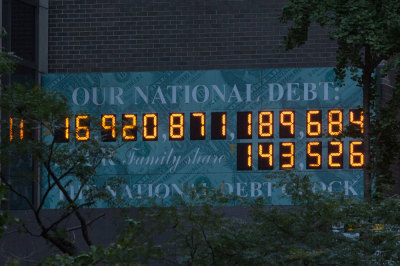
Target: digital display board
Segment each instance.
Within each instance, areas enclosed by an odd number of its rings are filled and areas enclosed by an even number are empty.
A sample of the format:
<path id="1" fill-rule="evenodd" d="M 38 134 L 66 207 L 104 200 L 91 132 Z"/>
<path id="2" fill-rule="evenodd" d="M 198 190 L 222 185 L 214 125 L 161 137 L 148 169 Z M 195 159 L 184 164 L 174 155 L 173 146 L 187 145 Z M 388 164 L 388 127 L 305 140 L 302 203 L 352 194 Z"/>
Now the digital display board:
<path id="1" fill-rule="evenodd" d="M 126 183 L 119 193 L 133 204 L 140 205 L 141 198 L 152 197 L 166 201 L 174 195 L 182 193 L 184 185 L 200 184 L 204 186 L 218 188 L 241 197 L 264 197 L 268 204 L 286 204 L 284 188 L 277 188 L 272 185 L 277 181 L 266 176 L 281 170 L 297 170 L 312 175 L 315 182 L 315 189 L 343 192 L 348 195 L 361 197 L 364 159 L 361 140 L 349 138 L 337 138 L 347 125 L 352 124 L 363 130 L 363 117 L 360 108 L 362 104 L 362 90 L 350 79 L 345 79 L 343 87 L 336 84 L 333 68 L 306 68 L 300 69 L 228 70 L 148 72 L 48 74 L 43 76 L 42 83 L 47 90 L 60 92 L 68 99 L 73 110 L 80 113 L 73 117 L 66 117 L 62 127 L 55 132 L 55 142 L 65 143 L 72 139 L 82 142 L 94 138 L 111 146 L 118 141 L 125 142 L 118 154 L 119 163 L 105 159 L 96 171 L 99 182 L 116 177 L 125 179 Z M 46 206 L 53 209 L 62 198 L 55 190 Z M 14 138 L 21 136 L 21 121 L 14 120 L 15 128 L 10 136 Z M 101 129 L 100 134 L 91 130 L 90 117 L 95 117 Z M 73 181 L 68 189 L 74 193 Z M 116 130 L 116 125 L 121 125 L 122 130 Z"/>

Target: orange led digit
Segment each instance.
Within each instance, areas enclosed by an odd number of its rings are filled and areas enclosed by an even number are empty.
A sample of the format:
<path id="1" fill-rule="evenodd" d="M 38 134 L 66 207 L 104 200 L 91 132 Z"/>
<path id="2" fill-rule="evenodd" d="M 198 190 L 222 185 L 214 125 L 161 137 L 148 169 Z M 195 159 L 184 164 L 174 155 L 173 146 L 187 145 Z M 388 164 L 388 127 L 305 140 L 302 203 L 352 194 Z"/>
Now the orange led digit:
<path id="1" fill-rule="evenodd" d="M 69 129 L 70 125 L 69 124 L 70 122 L 68 117 L 66 118 L 65 119 L 65 132 L 64 136 L 66 140 L 69 140 Z"/>
<path id="2" fill-rule="evenodd" d="M 57 143 L 64 142 L 68 142 L 70 137 L 69 135 L 70 133 L 70 121 L 68 117 L 64 120 L 63 124 L 62 122 L 56 123 L 54 131 L 54 141 Z"/>
<path id="3" fill-rule="evenodd" d="M 211 115 L 211 139 L 217 139 L 219 140 L 226 139 L 226 127 L 227 129 L 226 122 L 226 113 L 222 112 L 212 112 Z"/>
<path id="4" fill-rule="evenodd" d="M 350 168 L 362 168 L 364 164 L 363 144 L 363 142 L 361 141 L 351 141 L 350 144 Z"/>
<path id="5" fill-rule="evenodd" d="M 237 146 L 237 170 L 252 170 L 252 144 L 248 143 L 238 143 Z"/>
<path id="6" fill-rule="evenodd" d="M 294 111 L 281 111 L 280 114 L 279 138 L 293 138 L 295 135 L 295 115 Z"/>
<path id="7" fill-rule="evenodd" d="M 292 142 L 282 142 L 284 143 L 280 143 L 280 168 L 282 169 L 286 169 L 293 168 L 295 164 L 295 157 L 294 159 L 295 153 L 294 155 L 295 148 L 295 144 Z"/>
<path id="8" fill-rule="evenodd" d="M 13 130 L 14 124 L 14 118 L 10 117 L 9 120 L 10 127 L 9 130 L 10 137 L 9 139 L 11 142 L 14 138 L 15 136 L 13 135 L 17 133 Z M 22 140 L 23 140 L 24 136 L 24 123 L 22 118 L 18 124 L 19 128 L 19 130 L 17 131 L 19 134 L 19 139 Z"/>
<path id="9" fill-rule="evenodd" d="M 343 114 L 342 110 L 330 110 L 328 113 L 328 134 L 331 136 L 335 136 L 339 135 L 342 131 L 343 123 Z"/>
<path id="10" fill-rule="evenodd" d="M 147 141 L 152 140 L 157 140 L 158 138 L 158 118 L 157 114 L 144 114 L 143 117 L 143 140 Z"/>
<path id="11" fill-rule="evenodd" d="M 110 114 L 105 114 L 107 115 L 102 115 L 102 132 L 101 130 L 102 140 L 104 142 L 111 142 L 116 140 L 116 128 L 115 130 L 116 122 L 116 115 Z"/>
<path id="12" fill-rule="evenodd" d="M 248 167 L 252 167 L 252 145 L 249 144 L 247 148 L 247 165 Z"/>
<path id="13" fill-rule="evenodd" d="M 123 114 L 122 117 L 123 128 L 122 131 L 122 139 L 128 141 L 135 141 L 137 138 L 137 116 L 134 114 Z"/>
<path id="14" fill-rule="evenodd" d="M 258 126 L 259 130 L 258 132 L 259 138 L 272 138 L 273 136 L 273 112 L 267 111 L 262 111 L 264 112 L 259 112 L 258 122 Z"/>
<path id="15" fill-rule="evenodd" d="M 190 120 L 190 139 L 195 140 L 204 140 L 205 138 L 205 113 L 191 113 Z"/>
<path id="16" fill-rule="evenodd" d="M 77 116 L 76 117 L 75 123 L 76 131 L 76 140 L 80 141 L 84 141 L 89 139 L 90 137 L 89 123 L 88 115 L 79 115 Z"/>
<path id="17" fill-rule="evenodd" d="M 363 112 L 360 110 L 350 110 L 349 117 L 349 122 L 352 124 L 358 125 L 360 128 L 362 134 L 363 132 L 363 125 L 364 119 Z"/>
<path id="18" fill-rule="evenodd" d="M 252 137 L 252 112 L 238 112 L 237 115 L 237 138 L 240 139 L 251 139 Z"/>
<path id="19" fill-rule="evenodd" d="M 343 168 L 343 143 L 340 141 L 332 141 L 328 142 L 328 168 Z"/>
<path id="20" fill-rule="evenodd" d="M 247 122 L 248 124 L 247 129 L 247 133 L 250 137 L 252 134 L 252 113 L 249 113 L 247 116 Z"/>
<path id="21" fill-rule="evenodd" d="M 321 131 L 322 133 L 321 127 L 322 119 L 322 115 L 320 110 L 309 110 L 311 111 L 307 111 L 307 137 L 315 138 L 317 137 L 321 137 Z"/>
<path id="22" fill-rule="evenodd" d="M 169 124 L 170 122 L 169 132 L 169 136 L 170 140 L 183 140 L 184 138 L 184 115 L 181 113 L 173 113 L 169 115 L 171 116 L 170 117 Z"/>
<path id="23" fill-rule="evenodd" d="M 196 117 L 200 117 L 201 126 L 200 129 L 200 134 L 201 136 L 205 136 L 205 114 L 203 113 L 193 113 L 193 116 Z"/>
<path id="24" fill-rule="evenodd" d="M 307 145 L 306 165 L 306 168 L 309 169 L 320 169 L 322 166 L 321 162 L 322 146 L 321 142 L 308 142 Z"/>
<path id="25" fill-rule="evenodd" d="M 115 127 L 116 119 L 115 115 L 102 115 L 102 128 L 106 130 L 110 130 L 112 138 L 116 138 L 116 132 Z"/>
<path id="26" fill-rule="evenodd" d="M 261 170 L 272 170 L 273 168 L 273 143 L 259 143 L 258 148 L 258 169 Z"/>

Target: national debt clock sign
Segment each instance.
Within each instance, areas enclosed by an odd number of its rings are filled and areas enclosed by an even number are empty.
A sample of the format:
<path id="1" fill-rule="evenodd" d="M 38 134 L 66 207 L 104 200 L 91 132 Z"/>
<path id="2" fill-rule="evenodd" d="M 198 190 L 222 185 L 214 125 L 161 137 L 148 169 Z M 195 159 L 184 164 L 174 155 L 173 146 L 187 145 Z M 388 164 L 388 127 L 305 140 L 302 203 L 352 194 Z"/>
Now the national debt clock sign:
<path id="1" fill-rule="evenodd" d="M 311 175 L 315 183 L 316 189 L 340 192 L 350 196 L 362 197 L 363 191 L 362 170 L 364 159 L 361 140 L 348 138 L 336 138 L 348 124 L 363 128 L 363 118 L 360 108 L 362 104 L 362 91 L 351 78 L 346 78 L 342 87 L 336 83 L 333 68 L 304 68 L 299 69 L 227 70 L 146 72 L 90 73 L 47 74 L 43 76 L 42 83 L 47 90 L 60 92 L 68 99 L 73 110 L 82 115 L 68 118 L 68 137 L 83 141 L 94 137 L 111 145 L 118 141 L 124 143 L 117 154 L 118 161 L 106 160 L 97 168 L 96 178 L 101 182 L 107 179 L 120 178 L 125 181 L 117 195 L 138 206 L 143 198 L 161 199 L 166 202 L 175 195 L 182 194 L 185 186 L 198 185 L 223 189 L 228 193 L 249 198 L 263 197 L 267 204 L 288 204 L 284 197 L 284 189 L 274 186 L 277 180 L 265 177 L 279 171 L 292 169 Z M 88 117 L 95 117 L 100 121 L 103 133 L 102 137 L 93 133 L 87 121 Z M 54 209 L 62 198 L 55 189 L 45 207 Z M 74 193 L 74 182 L 67 187 L 68 193 Z M 121 124 L 122 130 L 116 132 L 115 124 Z"/>

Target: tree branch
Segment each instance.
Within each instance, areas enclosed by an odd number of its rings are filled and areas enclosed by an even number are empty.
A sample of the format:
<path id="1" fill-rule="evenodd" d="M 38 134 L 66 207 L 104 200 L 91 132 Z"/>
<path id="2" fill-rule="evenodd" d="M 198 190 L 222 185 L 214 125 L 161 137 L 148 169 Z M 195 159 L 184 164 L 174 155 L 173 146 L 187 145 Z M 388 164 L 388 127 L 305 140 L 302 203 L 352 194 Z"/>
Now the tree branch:
<path id="1" fill-rule="evenodd" d="M 74 211 L 75 216 L 77 217 L 80 222 L 82 226 L 82 234 L 86 243 L 88 246 L 92 245 L 88 235 L 88 232 L 85 219 L 84 219 L 75 205 L 75 201 L 72 200 L 63 186 L 57 178 L 55 174 L 50 167 L 50 165 L 46 164 L 45 163 L 46 170 L 49 172 L 57 186 L 63 194 L 67 201 L 71 204 Z"/>
<path id="2" fill-rule="evenodd" d="M 102 214 L 97 217 L 93 219 L 86 223 L 88 224 L 85 225 L 89 226 L 96 221 L 105 216 L 104 212 L 103 214 Z M 76 230 L 82 229 L 81 228 L 81 226 L 77 226 L 69 228 L 65 231 L 70 232 Z"/>

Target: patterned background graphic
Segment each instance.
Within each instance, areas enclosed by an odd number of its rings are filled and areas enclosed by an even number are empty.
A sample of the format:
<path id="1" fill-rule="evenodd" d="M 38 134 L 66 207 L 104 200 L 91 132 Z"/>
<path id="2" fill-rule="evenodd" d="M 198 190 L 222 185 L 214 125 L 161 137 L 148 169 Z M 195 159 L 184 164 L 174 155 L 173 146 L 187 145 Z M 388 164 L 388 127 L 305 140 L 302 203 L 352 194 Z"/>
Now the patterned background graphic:
<path id="1" fill-rule="evenodd" d="M 70 100 L 72 111 L 83 112 L 100 119 L 102 114 L 116 114 L 117 123 L 121 123 L 121 116 L 128 113 L 137 115 L 138 132 L 137 141 L 129 142 L 120 149 L 118 156 L 120 163 L 108 162 L 97 169 L 97 177 L 100 183 L 116 177 L 124 178 L 126 185 L 121 191 L 121 196 L 136 205 L 140 205 L 141 197 L 153 197 L 168 202 L 172 195 L 179 193 L 183 185 L 200 184 L 217 188 L 223 186 L 225 190 L 240 196 L 252 198 L 263 196 L 269 205 L 289 204 L 282 193 L 282 189 L 271 185 L 277 180 L 266 176 L 279 171 L 279 142 L 295 142 L 295 169 L 311 175 L 316 183 L 316 188 L 343 192 L 347 195 L 362 197 L 362 169 L 349 169 L 349 138 L 343 138 L 343 169 L 327 169 L 327 143 L 332 139 L 327 137 L 328 110 L 335 109 L 343 110 L 343 119 L 345 127 L 349 122 L 349 110 L 359 108 L 362 104 L 362 92 L 350 78 L 346 78 L 342 87 L 336 83 L 333 68 L 305 68 L 299 69 L 226 70 L 191 71 L 147 72 L 52 74 L 43 75 L 42 83 L 47 90 L 60 92 Z M 322 142 L 322 169 L 312 170 L 306 169 L 306 143 L 311 140 L 306 137 L 306 110 L 322 110 L 322 125 L 323 137 L 314 140 Z M 282 109 L 295 111 L 295 138 L 287 139 L 279 139 L 279 113 Z M 274 142 L 274 170 L 258 170 L 257 144 L 266 142 Z M 227 112 L 227 140 L 211 140 L 211 112 Z M 270 139 L 259 139 L 257 134 L 258 130 L 258 111 L 274 111 L 274 137 Z M 158 113 L 158 141 L 142 141 L 142 116 L 146 113 Z M 253 144 L 252 171 L 237 171 L 237 143 L 249 143 Z M 205 112 L 205 140 L 190 140 L 190 112 Z M 237 139 L 237 112 L 253 112 L 252 139 Z M 184 141 L 169 140 L 169 113 L 184 113 Z M 54 190 L 45 207 L 55 209 L 60 199 L 59 191 Z M 108 207 L 100 202 L 97 207 Z"/>

